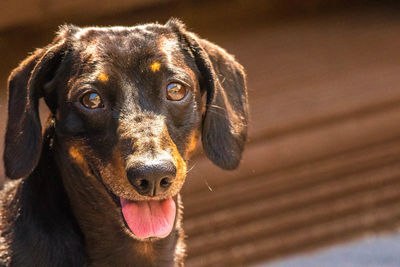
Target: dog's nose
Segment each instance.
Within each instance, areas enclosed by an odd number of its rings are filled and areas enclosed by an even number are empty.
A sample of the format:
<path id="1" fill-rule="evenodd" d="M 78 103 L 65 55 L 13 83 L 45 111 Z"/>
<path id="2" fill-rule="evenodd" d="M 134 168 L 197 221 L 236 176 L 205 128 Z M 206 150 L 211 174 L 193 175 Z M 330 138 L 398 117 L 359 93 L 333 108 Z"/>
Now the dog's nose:
<path id="1" fill-rule="evenodd" d="M 144 164 L 146 163 L 135 164 L 127 170 L 127 175 L 128 179 L 138 193 L 142 195 L 149 196 L 156 196 L 161 194 L 165 192 L 171 185 L 176 175 L 176 167 L 172 162 L 168 161 L 162 161 L 152 164 Z"/>

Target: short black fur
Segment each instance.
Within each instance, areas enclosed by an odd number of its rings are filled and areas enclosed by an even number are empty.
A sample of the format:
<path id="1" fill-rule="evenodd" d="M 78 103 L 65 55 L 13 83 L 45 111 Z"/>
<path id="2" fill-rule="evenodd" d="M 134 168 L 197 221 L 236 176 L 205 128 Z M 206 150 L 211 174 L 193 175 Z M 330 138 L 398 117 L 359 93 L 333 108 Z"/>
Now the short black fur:
<path id="1" fill-rule="evenodd" d="M 239 165 L 247 134 L 247 92 L 243 67 L 230 55 L 219 47 L 189 32 L 179 20 L 172 19 L 164 25 L 151 24 L 134 27 L 82 28 L 70 25 L 63 26 L 52 43 L 36 51 L 10 74 L 8 117 L 4 156 L 6 174 L 11 180 L 5 184 L 0 196 L 0 266 L 183 266 L 184 250 L 184 237 L 181 221 L 181 205 L 179 192 L 185 180 L 188 161 L 201 135 L 205 153 L 215 164 L 225 169 L 234 169 Z M 163 238 L 140 239 L 132 232 L 124 219 L 119 199 L 126 199 L 132 202 L 173 199 L 177 207 L 173 228 L 169 235 Z M 132 174 L 147 168 L 156 168 L 148 160 L 158 162 L 167 161 L 176 171 L 169 187 L 162 192 L 154 190 L 152 195 L 139 193 L 133 186 Z M 165 87 L 176 81 L 185 87 L 186 96 L 180 101 L 167 100 Z M 89 109 L 82 104 L 82 97 L 89 92 L 98 94 L 103 104 L 101 108 Z M 39 116 L 39 100 L 43 97 L 51 113 L 43 135 Z M 204 95 L 207 103 L 201 103 Z"/>

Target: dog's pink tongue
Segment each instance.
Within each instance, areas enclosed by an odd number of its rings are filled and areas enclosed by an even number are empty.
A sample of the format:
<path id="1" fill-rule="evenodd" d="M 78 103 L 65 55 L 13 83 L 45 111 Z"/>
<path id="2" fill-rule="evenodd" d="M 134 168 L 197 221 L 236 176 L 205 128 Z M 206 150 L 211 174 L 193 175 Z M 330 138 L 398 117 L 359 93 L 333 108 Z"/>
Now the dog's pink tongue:
<path id="1" fill-rule="evenodd" d="M 132 201 L 122 198 L 120 200 L 122 208 L 122 212 L 126 222 L 133 233 L 140 238 L 157 237 L 162 238 L 168 236 L 172 230 L 175 218 L 176 210 L 176 205 L 172 198 L 159 201 Z"/>

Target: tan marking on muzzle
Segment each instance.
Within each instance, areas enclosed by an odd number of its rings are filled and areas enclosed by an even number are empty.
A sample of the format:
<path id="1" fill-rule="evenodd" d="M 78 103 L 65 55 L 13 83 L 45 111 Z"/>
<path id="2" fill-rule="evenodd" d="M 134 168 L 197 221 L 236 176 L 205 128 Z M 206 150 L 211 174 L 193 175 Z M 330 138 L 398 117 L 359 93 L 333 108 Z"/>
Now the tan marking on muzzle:
<path id="1" fill-rule="evenodd" d="M 196 131 L 190 135 L 190 136 L 188 141 L 186 145 L 185 159 L 188 160 L 195 150 L 196 150 L 199 138 L 199 133 Z"/>
<path id="2" fill-rule="evenodd" d="M 186 177 L 187 167 L 187 165 L 185 161 L 180 154 L 174 142 L 170 139 L 171 141 L 169 142 L 171 142 L 170 146 L 172 150 L 172 154 L 176 168 L 177 172 L 175 179 L 170 188 L 170 192 L 171 191 L 175 193 L 174 195 L 178 193 L 181 188 L 182 187 Z"/>
<path id="3" fill-rule="evenodd" d="M 103 181 L 110 190 L 116 195 L 127 199 L 136 200 L 141 200 L 142 198 L 134 189 L 127 177 L 124 158 L 123 160 L 122 153 L 116 148 L 112 153 L 112 158 L 110 162 L 106 164 L 107 165 L 100 169 L 100 174 Z"/>
<path id="4" fill-rule="evenodd" d="M 151 117 L 144 114 L 136 115 L 127 117 L 120 121 L 119 132 L 121 138 L 135 140 L 131 154 L 127 156 L 123 156 L 126 148 L 122 147 L 117 148 L 113 153 L 111 162 L 101 172 L 104 183 L 117 195 L 132 200 L 160 200 L 175 196 L 181 188 L 185 180 L 187 168 L 186 162 L 178 150 L 175 144 L 170 137 L 167 127 L 161 116 L 155 116 Z M 176 176 L 171 186 L 164 194 L 154 197 L 140 195 L 134 188 L 129 181 L 125 170 L 138 162 L 142 163 L 158 161 L 159 160 L 172 160 L 177 170 Z M 138 123 L 134 128 L 131 121 L 135 121 Z M 151 143 L 152 151 L 151 154 L 148 149 Z M 151 135 L 147 133 L 151 130 Z M 140 117 L 139 121 L 136 119 Z"/>
<path id="5" fill-rule="evenodd" d="M 85 175 L 89 175 L 91 176 L 89 168 L 80 150 L 77 146 L 73 145 L 69 147 L 69 151 L 68 151 L 70 156 L 80 168 L 81 168 Z"/>
<path id="6" fill-rule="evenodd" d="M 118 150 L 114 151 L 112 157 L 112 161 L 105 166 L 104 168 L 100 168 L 100 173 L 103 181 L 106 186 L 116 195 L 127 199 L 139 201 L 150 200 L 160 200 L 175 196 L 181 188 L 185 180 L 187 168 L 186 163 L 181 156 L 178 151 L 175 145 L 173 143 L 172 150 L 172 157 L 177 170 L 176 176 L 169 190 L 164 194 L 159 196 L 153 197 L 145 196 L 141 195 L 137 192 L 129 181 L 126 174 L 126 170 L 124 160 L 121 154 Z"/>

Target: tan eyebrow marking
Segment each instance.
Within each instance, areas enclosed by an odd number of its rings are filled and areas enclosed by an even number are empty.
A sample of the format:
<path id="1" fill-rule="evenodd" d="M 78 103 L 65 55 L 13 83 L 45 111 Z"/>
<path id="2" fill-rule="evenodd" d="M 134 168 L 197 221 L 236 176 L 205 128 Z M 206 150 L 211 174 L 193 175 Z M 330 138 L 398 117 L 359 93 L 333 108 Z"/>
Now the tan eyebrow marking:
<path id="1" fill-rule="evenodd" d="M 98 75 L 97 79 L 102 82 L 104 83 L 108 81 L 109 79 L 108 75 L 106 73 L 102 72 Z"/>
<path id="2" fill-rule="evenodd" d="M 159 71 L 159 70 L 161 66 L 161 64 L 160 63 L 156 61 L 157 62 L 152 63 L 150 66 L 151 70 L 154 72 Z"/>

